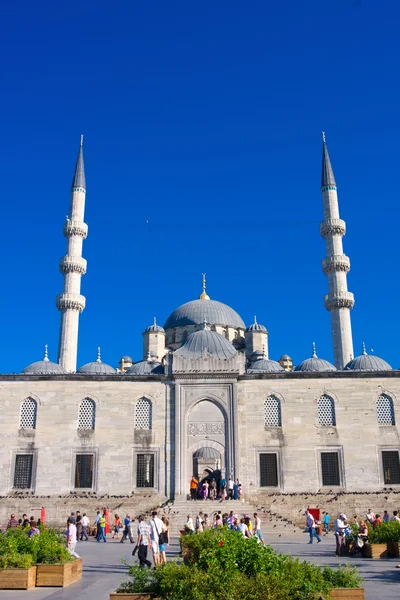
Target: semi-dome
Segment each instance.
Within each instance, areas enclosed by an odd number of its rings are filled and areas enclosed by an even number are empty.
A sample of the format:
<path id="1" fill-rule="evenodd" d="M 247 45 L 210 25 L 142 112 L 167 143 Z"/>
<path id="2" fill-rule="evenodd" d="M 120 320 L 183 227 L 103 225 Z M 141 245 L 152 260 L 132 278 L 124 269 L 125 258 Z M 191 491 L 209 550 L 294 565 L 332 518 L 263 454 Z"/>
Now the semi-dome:
<path id="1" fill-rule="evenodd" d="M 101 359 L 100 349 L 98 347 L 97 360 L 92 362 L 87 363 L 78 369 L 78 374 L 100 375 L 104 375 L 115 374 L 116 372 L 114 368 L 107 364 L 102 362 Z"/>
<path id="2" fill-rule="evenodd" d="M 253 362 L 249 368 L 247 369 L 247 373 L 267 373 L 280 372 L 284 371 L 283 367 L 276 361 L 263 358 L 260 358 Z"/>
<path id="3" fill-rule="evenodd" d="M 258 331 L 263 332 L 267 332 L 267 331 L 266 327 L 262 325 L 257 322 L 256 316 L 254 316 L 254 323 L 251 324 L 246 330 L 247 332 Z"/>
<path id="4" fill-rule="evenodd" d="M 219 459 L 221 456 L 219 451 L 213 448 L 209 447 L 203 447 L 199 449 L 194 453 L 194 458 L 199 459 Z"/>
<path id="5" fill-rule="evenodd" d="M 145 332 L 156 332 L 165 333 L 165 332 L 164 328 L 157 324 L 156 321 L 156 317 L 154 317 L 154 321 L 153 324 L 146 328 Z"/>
<path id="6" fill-rule="evenodd" d="M 364 342 L 362 348 L 363 349 L 362 354 L 358 356 L 353 359 L 345 366 L 345 370 L 360 371 L 385 371 L 392 370 L 392 367 L 384 360 L 379 357 L 372 355 L 367 354 Z"/>
<path id="7" fill-rule="evenodd" d="M 203 329 L 195 332 L 188 336 L 184 344 L 173 353 L 176 355 L 188 359 L 199 358 L 205 353 L 209 354 L 218 359 L 229 359 L 236 355 L 237 352 L 233 345 L 223 336 L 214 331 L 211 331 L 208 324 L 203 323 Z"/>
<path id="8" fill-rule="evenodd" d="M 329 362 L 323 359 L 317 358 L 315 344 L 313 344 L 313 352 L 311 357 L 303 361 L 293 369 L 297 372 L 327 372 L 336 371 L 336 367 Z"/>
<path id="9" fill-rule="evenodd" d="M 30 375 L 32 374 L 37 375 L 53 375 L 64 374 L 67 372 L 58 364 L 48 360 L 48 347 L 46 344 L 45 348 L 45 352 L 43 360 L 35 362 L 29 365 L 23 369 L 22 373 Z"/>
<path id="10" fill-rule="evenodd" d="M 152 358 L 151 354 L 149 353 L 146 360 L 140 361 L 132 365 L 125 373 L 127 375 L 143 375 L 164 374 L 164 368 L 162 364 Z"/>

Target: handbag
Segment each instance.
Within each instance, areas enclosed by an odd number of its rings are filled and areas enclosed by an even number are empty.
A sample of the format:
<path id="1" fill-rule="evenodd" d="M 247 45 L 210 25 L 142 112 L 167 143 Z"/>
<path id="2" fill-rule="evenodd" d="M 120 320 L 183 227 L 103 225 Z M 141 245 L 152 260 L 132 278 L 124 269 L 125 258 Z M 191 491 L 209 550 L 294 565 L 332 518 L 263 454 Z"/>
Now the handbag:
<path id="1" fill-rule="evenodd" d="M 159 535 L 159 545 L 168 543 L 168 540 L 166 532 L 161 532 Z"/>

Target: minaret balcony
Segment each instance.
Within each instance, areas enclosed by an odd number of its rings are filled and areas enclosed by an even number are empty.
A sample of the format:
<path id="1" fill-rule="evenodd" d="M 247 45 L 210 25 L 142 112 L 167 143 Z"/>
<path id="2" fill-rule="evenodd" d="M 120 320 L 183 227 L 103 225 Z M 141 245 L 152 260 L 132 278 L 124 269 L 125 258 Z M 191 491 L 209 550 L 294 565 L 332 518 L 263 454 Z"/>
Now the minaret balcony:
<path id="1" fill-rule="evenodd" d="M 346 223 L 341 219 L 327 219 L 320 223 L 320 230 L 321 236 L 325 238 L 333 235 L 337 235 L 344 236 L 346 233 Z"/>
<path id="2" fill-rule="evenodd" d="M 354 304 L 354 297 L 353 293 L 349 292 L 341 292 L 337 291 L 332 293 L 327 294 L 324 299 L 325 307 L 328 311 L 344 308 L 349 309 L 353 308 Z"/>
<path id="3" fill-rule="evenodd" d="M 63 293 L 56 296 L 56 304 L 57 308 L 61 311 L 70 310 L 75 310 L 81 312 L 84 310 L 86 303 L 86 298 L 79 294 Z"/>
<path id="4" fill-rule="evenodd" d="M 79 221 L 67 220 L 64 225 L 64 236 L 68 238 L 68 237 L 75 236 L 81 237 L 82 239 L 86 239 L 88 232 L 88 226 L 86 223 Z"/>
<path id="5" fill-rule="evenodd" d="M 322 264 L 323 272 L 327 274 L 334 272 L 343 272 L 347 273 L 350 269 L 350 262 L 349 258 L 345 255 L 340 254 L 336 254 L 326 258 L 322 260 Z"/>
<path id="6" fill-rule="evenodd" d="M 77 273 L 81 275 L 86 273 L 87 266 L 87 262 L 84 258 L 77 256 L 72 256 L 68 255 L 63 257 L 60 261 L 60 270 L 63 274 L 70 273 Z"/>

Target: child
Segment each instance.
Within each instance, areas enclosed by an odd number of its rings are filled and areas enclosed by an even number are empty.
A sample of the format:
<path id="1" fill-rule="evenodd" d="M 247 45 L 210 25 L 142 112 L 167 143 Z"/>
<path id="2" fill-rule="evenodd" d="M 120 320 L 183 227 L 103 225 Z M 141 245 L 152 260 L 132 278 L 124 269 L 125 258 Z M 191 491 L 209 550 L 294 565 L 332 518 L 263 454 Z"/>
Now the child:
<path id="1" fill-rule="evenodd" d="M 323 519 L 323 530 L 325 534 L 327 534 L 329 533 L 329 529 L 330 515 L 327 513 L 322 513 L 324 514 Z"/>

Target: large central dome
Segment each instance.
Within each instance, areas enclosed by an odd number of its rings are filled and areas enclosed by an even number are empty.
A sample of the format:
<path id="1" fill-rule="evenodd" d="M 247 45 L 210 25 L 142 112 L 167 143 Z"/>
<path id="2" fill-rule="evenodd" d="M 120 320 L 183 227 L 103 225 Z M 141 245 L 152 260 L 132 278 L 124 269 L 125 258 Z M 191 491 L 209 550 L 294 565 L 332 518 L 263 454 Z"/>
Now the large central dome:
<path id="1" fill-rule="evenodd" d="M 205 299 L 198 299 L 186 303 L 179 307 L 169 316 L 164 326 L 165 330 L 194 324 L 201 325 L 205 321 L 211 325 L 229 326 L 235 328 L 240 328 L 245 329 L 245 324 L 237 312 L 227 305 L 215 300 Z"/>

